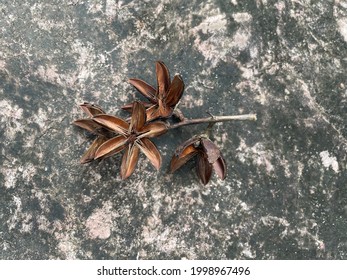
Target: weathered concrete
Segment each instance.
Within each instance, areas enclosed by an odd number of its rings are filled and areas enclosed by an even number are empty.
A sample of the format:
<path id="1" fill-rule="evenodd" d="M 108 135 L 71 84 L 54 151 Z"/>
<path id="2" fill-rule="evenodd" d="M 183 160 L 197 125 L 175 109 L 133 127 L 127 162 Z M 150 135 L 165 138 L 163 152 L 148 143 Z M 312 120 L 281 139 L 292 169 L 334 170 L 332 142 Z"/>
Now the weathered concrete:
<path id="1" fill-rule="evenodd" d="M 0 258 L 5 259 L 210 259 L 347 259 L 347 180 L 346 176 L 347 118 L 346 62 L 347 54 L 347 1 L 265 0 L 118 1 L 114 0 L 84 1 L 13 0 L 0 2 L 0 152 Z M 228 178 L 222 182 L 215 177 L 206 187 L 199 184 L 192 163 L 173 175 L 167 174 L 167 167 L 172 153 L 177 145 L 199 131 L 199 127 L 180 129 L 156 140 L 164 159 L 162 169 L 158 174 L 142 156 L 134 175 L 124 182 L 119 179 L 119 156 L 99 162 L 79 166 L 79 159 L 90 141 L 80 129 L 71 126 L 72 121 L 83 116 L 77 105 L 84 101 L 100 104 L 109 113 L 126 116 L 118 107 L 139 96 L 126 81 L 130 77 L 138 77 L 155 84 L 154 60 L 163 60 L 173 73 L 181 72 L 187 87 L 179 107 L 187 117 L 203 117 L 206 111 L 216 114 L 258 113 L 258 122 L 236 122 L 216 126 L 214 140 L 219 145 L 228 164 Z"/>

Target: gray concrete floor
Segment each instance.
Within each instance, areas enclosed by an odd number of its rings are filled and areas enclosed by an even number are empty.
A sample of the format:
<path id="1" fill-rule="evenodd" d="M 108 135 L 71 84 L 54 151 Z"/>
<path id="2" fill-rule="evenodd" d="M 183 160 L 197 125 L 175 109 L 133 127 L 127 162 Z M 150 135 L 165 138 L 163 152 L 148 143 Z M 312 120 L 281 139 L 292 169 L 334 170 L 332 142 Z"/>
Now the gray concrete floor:
<path id="1" fill-rule="evenodd" d="M 347 1 L 267 0 L 116 1 L 109 0 L 89 1 L 14 0 L 0 1 L 0 259 L 317 259 L 347 259 L 347 190 L 346 186 L 347 108 L 346 60 L 347 54 Z M 202 130 L 204 126 L 180 128 L 154 140 L 162 154 L 164 164 L 158 173 L 142 155 L 135 173 L 123 182 L 119 176 L 120 156 L 84 165 L 79 165 L 79 159 L 91 141 L 87 134 L 70 124 L 84 115 L 77 105 L 85 101 L 101 105 L 108 113 L 126 117 L 119 107 L 141 96 L 126 82 L 129 77 L 142 78 L 155 86 L 154 64 L 155 60 L 164 60 L 172 74 L 179 72 L 187 85 L 179 107 L 189 119 L 206 116 L 206 111 L 216 115 L 257 113 L 258 121 L 225 123 L 215 126 L 213 140 L 221 149 L 228 165 L 228 177 L 222 182 L 214 174 L 210 183 L 204 186 L 199 182 L 192 162 L 173 175 L 167 172 L 172 153 L 179 144 Z"/>

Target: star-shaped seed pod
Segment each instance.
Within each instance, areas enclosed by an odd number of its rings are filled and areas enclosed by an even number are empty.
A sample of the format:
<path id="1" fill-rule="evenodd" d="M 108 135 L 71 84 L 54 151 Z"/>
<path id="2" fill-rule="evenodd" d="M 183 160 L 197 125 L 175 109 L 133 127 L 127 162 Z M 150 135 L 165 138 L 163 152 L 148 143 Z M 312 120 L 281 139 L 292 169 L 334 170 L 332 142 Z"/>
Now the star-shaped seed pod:
<path id="1" fill-rule="evenodd" d="M 147 123 L 146 120 L 146 109 L 142 103 L 135 101 L 132 105 L 132 113 L 130 123 L 129 123 L 122 119 L 111 115 L 103 114 L 93 117 L 93 121 L 119 135 L 104 142 L 97 150 L 95 154 L 95 159 L 100 158 L 118 153 L 124 150 L 121 163 L 121 169 L 120 171 L 121 179 L 126 179 L 132 174 L 136 166 L 139 156 L 140 151 L 144 153 L 156 169 L 159 169 L 162 161 L 160 153 L 154 143 L 149 139 L 163 134 L 167 132 L 167 126 L 164 122 L 158 121 Z"/>
<path id="2" fill-rule="evenodd" d="M 95 158 L 95 153 L 98 148 L 106 141 L 111 137 L 110 131 L 100 125 L 91 118 L 100 114 L 106 114 L 99 106 L 85 102 L 80 105 L 81 109 L 88 115 L 88 118 L 80 119 L 73 122 L 73 124 L 82 128 L 90 132 L 95 135 L 97 135 L 95 139 L 87 150 L 81 158 L 80 161 L 81 164 L 87 163 L 93 161 Z"/>
<path id="3" fill-rule="evenodd" d="M 162 61 L 157 61 L 156 64 L 157 88 L 156 89 L 147 83 L 142 80 L 133 78 L 134 79 L 129 79 L 129 83 L 133 85 L 141 94 L 147 98 L 150 102 L 145 103 L 147 119 L 149 121 L 159 118 L 167 118 L 171 116 L 175 107 L 179 101 L 183 93 L 184 89 L 184 83 L 180 75 L 175 75 L 171 82 L 170 77 L 169 71 L 166 65 Z M 122 107 L 124 109 L 130 111 L 133 109 L 132 104 L 129 104 Z"/>
<path id="4" fill-rule="evenodd" d="M 170 165 L 170 172 L 173 173 L 191 159 L 196 156 L 197 173 L 203 184 L 206 185 L 209 181 L 211 177 L 213 169 L 220 178 L 224 180 L 226 176 L 226 164 L 224 159 L 218 147 L 209 139 L 200 135 L 199 137 L 194 137 L 188 140 L 179 146 L 176 150 L 172 158 Z"/>

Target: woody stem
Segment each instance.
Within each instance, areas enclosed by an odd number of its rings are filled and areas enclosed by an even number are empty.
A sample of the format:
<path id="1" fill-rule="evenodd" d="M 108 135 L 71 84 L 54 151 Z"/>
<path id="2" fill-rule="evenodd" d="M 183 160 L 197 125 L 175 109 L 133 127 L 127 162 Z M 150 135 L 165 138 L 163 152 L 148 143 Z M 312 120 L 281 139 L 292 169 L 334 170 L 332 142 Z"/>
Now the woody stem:
<path id="1" fill-rule="evenodd" d="M 170 125 L 167 129 L 173 129 L 184 126 L 197 124 L 208 123 L 210 124 L 220 122 L 225 122 L 239 120 L 250 120 L 254 121 L 257 119 L 256 114 L 246 114 L 242 115 L 222 116 L 212 116 L 207 118 L 189 119 L 185 119 L 182 121 L 175 124 Z"/>

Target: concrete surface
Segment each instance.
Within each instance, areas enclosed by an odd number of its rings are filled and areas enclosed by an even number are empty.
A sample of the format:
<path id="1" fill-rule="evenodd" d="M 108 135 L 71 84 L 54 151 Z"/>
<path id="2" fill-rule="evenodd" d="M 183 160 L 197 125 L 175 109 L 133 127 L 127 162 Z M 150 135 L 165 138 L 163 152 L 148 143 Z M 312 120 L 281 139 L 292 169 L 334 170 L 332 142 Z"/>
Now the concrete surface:
<path id="1" fill-rule="evenodd" d="M 148 1 L 84 0 L 1 0 L 0 6 L 0 259 L 316 259 L 347 259 L 347 178 L 346 174 L 347 120 L 347 1 L 271 0 Z M 206 111 L 216 115 L 257 113 L 259 121 L 226 123 L 215 127 L 213 140 L 221 149 L 228 165 L 228 176 L 223 182 L 214 175 L 210 183 L 204 187 L 198 180 L 192 163 L 172 175 L 167 172 L 171 155 L 179 144 L 200 131 L 204 126 L 183 128 L 154 140 L 163 155 L 163 168 L 157 173 L 143 155 L 134 174 L 126 182 L 119 179 L 120 156 L 81 166 L 79 160 L 91 140 L 86 133 L 70 124 L 84 115 L 77 105 L 85 101 L 101 105 L 107 112 L 125 117 L 119 106 L 141 96 L 126 82 L 129 77 L 141 78 L 155 85 L 154 64 L 155 60 L 164 60 L 172 74 L 181 73 L 187 87 L 179 107 L 187 117 L 204 117 Z"/>

